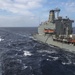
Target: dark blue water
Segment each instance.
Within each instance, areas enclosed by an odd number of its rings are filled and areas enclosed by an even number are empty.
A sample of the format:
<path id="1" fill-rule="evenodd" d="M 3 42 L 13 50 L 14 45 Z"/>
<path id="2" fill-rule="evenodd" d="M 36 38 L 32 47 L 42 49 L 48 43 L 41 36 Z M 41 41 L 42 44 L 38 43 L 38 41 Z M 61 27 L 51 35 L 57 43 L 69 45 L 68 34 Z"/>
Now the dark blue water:
<path id="1" fill-rule="evenodd" d="M 37 40 L 33 40 L 32 35 L 32 34 L 37 33 L 37 28 L 0 28 L 0 73 L 3 75 L 75 75 L 75 54 L 62 50 L 61 49 L 56 47 L 56 48 L 51 47 L 46 44 L 41 43 L 36 41 Z"/>

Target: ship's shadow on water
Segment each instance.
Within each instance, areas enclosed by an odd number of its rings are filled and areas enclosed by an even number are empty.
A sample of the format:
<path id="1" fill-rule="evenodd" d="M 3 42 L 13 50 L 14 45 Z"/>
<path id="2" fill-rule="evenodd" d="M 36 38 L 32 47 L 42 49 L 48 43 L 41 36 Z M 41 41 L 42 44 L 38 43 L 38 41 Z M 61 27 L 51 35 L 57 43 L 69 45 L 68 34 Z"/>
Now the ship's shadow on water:
<path id="1" fill-rule="evenodd" d="M 1 62 L 1 67 L 0 67 L 2 70 L 1 69 L 2 75 L 75 75 L 75 54 L 65 51 L 62 50 L 62 49 L 55 47 L 49 46 L 46 44 L 40 43 L 42 42 L 37 42 L 37 41 L 32 39 L 32 36 L 27 34 L 28 33 L 24 34 L 23 34 L 19 32 L 19 34 L 17 31 L 17 33 L 1 30 L 0 32 L 1 38 L 5 39 L 1 41 L 0 44 L 0 52 L 1 50 L 0 55 L 1 55 L 0 57 L 1 59 L 0 64 Z"/>

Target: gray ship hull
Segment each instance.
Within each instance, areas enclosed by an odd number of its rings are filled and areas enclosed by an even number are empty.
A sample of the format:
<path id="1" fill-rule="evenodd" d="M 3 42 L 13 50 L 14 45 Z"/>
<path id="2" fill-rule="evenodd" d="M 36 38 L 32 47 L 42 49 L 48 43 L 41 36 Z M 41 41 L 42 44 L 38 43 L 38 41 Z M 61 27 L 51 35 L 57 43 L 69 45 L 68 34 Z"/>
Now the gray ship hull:
<path id="1" fill-rule="evenodd" d="M 69 51 L 75 53 L 75 46 L 72 44 L 67 44 L 62 42 L 54 41 L 53 42 L 52 36 L 42 35 L 36 34 L 32 36 L 35 38 L 33 39 L 37 39 L 36 40 L 41 42 L 46 43 L 51 46 L 54 46 L 55 48 L 55 46 L 63 49 L 67 51 Z"/>

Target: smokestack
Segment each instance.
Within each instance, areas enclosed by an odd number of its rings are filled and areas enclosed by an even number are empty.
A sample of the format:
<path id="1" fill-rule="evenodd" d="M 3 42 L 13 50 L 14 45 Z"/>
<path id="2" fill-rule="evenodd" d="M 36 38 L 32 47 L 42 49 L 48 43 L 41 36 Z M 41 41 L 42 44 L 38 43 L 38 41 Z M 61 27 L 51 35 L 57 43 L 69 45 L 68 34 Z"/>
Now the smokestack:
<path id="1" fill-rule="evenodd" d="M 49 22 L 54 22 L 55 18 L 55 14 L 54 10 L 51 10 L 49 14 Z"/>

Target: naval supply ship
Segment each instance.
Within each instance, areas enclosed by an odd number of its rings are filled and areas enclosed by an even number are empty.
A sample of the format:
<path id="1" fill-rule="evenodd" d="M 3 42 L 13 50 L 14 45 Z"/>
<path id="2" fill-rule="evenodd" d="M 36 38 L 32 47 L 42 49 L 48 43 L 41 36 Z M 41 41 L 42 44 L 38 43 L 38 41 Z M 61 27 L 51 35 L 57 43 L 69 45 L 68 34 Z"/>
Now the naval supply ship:
<path id="1" fill-rule="evenodd" d="M 55 10 L 50 10 L 49 14 L 49 18 L 48 21 L 43 22 L 39 25 L 38 29 L 38 33 L 34 35 L 33 34 L 34 39 L 38 40 L 37 41 L 45 43 L 51 46 L 52 46 L 56 47 L 61 48 L 68 51 L 75 52 L 75 34 L 73 34 L 73 32 L 72 23 L 75 21 L 70 19 L 66 16 L 67 17 L 63 18 L 60 16 L 59 15 L 60 9 L 53 9 Z"/>

